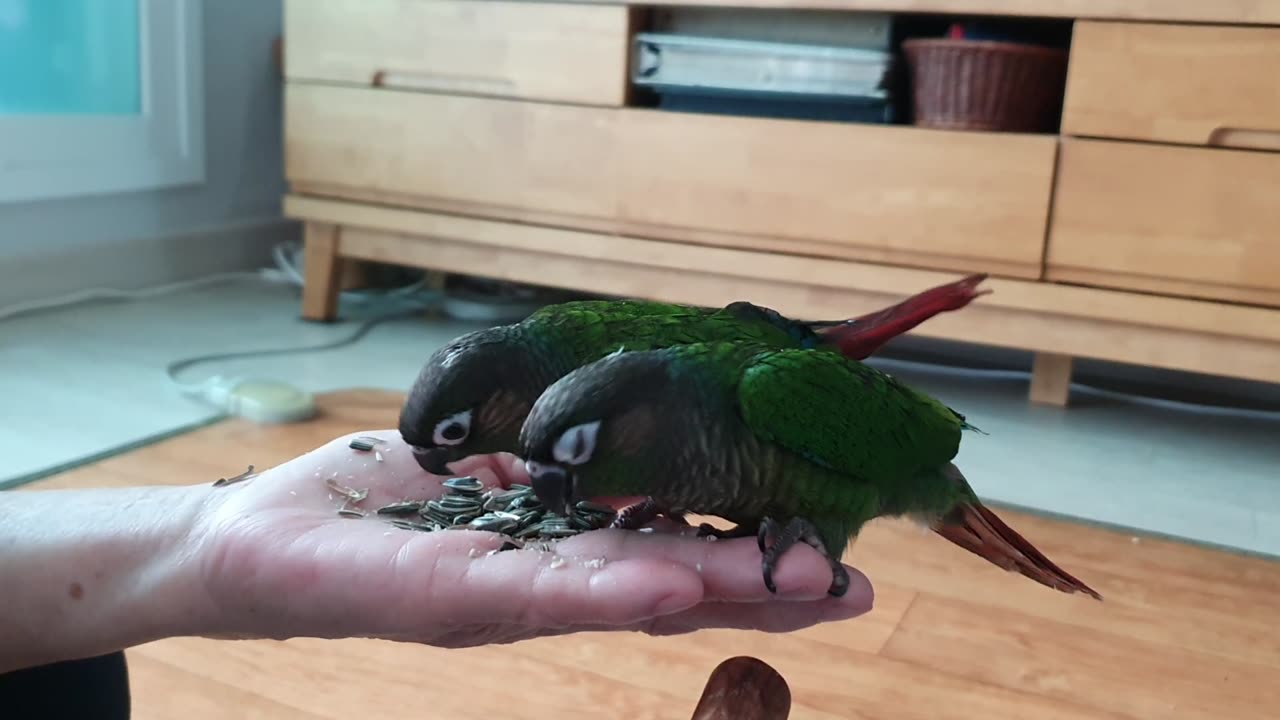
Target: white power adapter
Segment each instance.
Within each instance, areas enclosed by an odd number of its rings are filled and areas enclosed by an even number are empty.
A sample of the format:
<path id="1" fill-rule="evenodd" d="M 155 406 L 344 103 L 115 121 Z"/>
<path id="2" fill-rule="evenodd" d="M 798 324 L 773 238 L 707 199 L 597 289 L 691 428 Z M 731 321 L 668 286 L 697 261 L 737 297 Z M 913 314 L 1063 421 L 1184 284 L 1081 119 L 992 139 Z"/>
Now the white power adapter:
<path id="1" fill-rule="evenodd" d="M 316 416 L 317 408 L 312 394 L 286 382 L 263 379 L 230 379 L 216 376 L 203 382 L 198 394 L 207 402 L 221 409 L 229 415 L 240 417 L 259 424 L 283 424 L 304 421 Z"/>

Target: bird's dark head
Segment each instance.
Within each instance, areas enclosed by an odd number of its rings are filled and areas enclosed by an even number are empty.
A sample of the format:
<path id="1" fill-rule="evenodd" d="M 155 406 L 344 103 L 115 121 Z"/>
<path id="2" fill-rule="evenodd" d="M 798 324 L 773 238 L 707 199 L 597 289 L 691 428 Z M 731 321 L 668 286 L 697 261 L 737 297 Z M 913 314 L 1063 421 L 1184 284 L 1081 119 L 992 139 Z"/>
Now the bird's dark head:
<path id="1" fill-rule="evenodd" d="M 402 437 L 413 450 L 419 465 L 428 472 L 439 475 L 450 475 L 449 464 L 473 455 L 516 451 L 521 423 L 542 388 L 541 374 L 535 370 L 538 361 L 516 326 L 503 326 L 472 332 L 457 338 L 431 355 L 413 385 L 400 414 L 399 427 Z"/>
<path id="2" fill-rule="evenodd" d="M 524 458 L 534 491 L 544 505 L 556 513 L 567 513 L 576 502 L 597 497 L 647 493 L 645 483 L 656 475 L 670 456 L 660 445 L 670 438 L 669 415 L 676 411 L 677 393 L 671 378 L 669 357 L 660 351 L 617 353 L 574 370 L 548 387 L 536 401 L 525 420 L 520 435 L 520 456 Z"/>

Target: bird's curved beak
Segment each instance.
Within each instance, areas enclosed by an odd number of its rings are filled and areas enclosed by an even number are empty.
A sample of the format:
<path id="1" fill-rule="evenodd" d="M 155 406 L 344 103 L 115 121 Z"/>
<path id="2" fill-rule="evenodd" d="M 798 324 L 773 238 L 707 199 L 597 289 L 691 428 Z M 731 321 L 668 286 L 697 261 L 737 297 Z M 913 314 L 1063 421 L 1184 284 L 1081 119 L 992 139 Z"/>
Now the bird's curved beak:
<path id="1" fill-rule="evenodd" d="M 411 449 L 415 459 L 421 468 L 434 475 L 447 475 L 452 474 L 448 466 L 451 459 L 449 449 L 444 447 L 421 448 L 416 446 Z"/>
<path id="2" fill-rule="evenodd" d="M 565 517 L 570 517 L 575 502 L 574 491 L 574 477 L 560 465 L 539 463 L 535 461 L 526 461 L 525 467 L 529 475 L 533 491 L 543 505 L 551 511 L 561 513 Z"/>

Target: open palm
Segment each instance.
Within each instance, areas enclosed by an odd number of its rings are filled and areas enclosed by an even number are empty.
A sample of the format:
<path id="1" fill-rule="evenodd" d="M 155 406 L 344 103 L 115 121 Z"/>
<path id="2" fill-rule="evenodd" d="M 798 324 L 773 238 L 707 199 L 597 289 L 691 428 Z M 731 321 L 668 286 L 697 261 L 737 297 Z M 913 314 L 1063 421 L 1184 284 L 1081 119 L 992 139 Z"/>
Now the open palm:
<path id="1" fill-rule="evenodd" d="M 779 594 L 768 593 L 762 581 L 759 549 L 754 538 L 710 542 L 694 537 L 692 529 L 665 524 L 652 533 L 601 529 L 556 542 L 547 549 L 526 548 L 497 552 L 506 538 L 494 533 L 466 530 L 423 532 L 395 527 L 382 516 L 342 517 L 336 512 L 346 499 L 326 481 L 368 492 L 358 506 L 368 511 L 396 501 L 433 499 L 443 494 L 442 477 L 425 474 L 394 430 L 353 433 L 244 481 L 215 489 L 194 535 L 206 589 L 220 616 L 228 618 L 222 637 L 375 637 L 453 647 L 509 642 L 540 636 L 595 630 L 635 630 L 656 634 L 679 634 L 706 628 L 739 628 L 781 632 L 857 615 L 871 609 L 872 591 L 866 578 L 851 568 L 852 588 L 842 599 L 826 596 L 831 571 L 824 560 L 806 545 L 786 554 L 775 575 Z M 454 470 L 475 476 L 491 488 L 525 480 L 519 461 L 508 456 L 492 456 L 459 463 Z M 378 437 L 377 454 L 350 449 L 349 441 L 356 436 Z"/>

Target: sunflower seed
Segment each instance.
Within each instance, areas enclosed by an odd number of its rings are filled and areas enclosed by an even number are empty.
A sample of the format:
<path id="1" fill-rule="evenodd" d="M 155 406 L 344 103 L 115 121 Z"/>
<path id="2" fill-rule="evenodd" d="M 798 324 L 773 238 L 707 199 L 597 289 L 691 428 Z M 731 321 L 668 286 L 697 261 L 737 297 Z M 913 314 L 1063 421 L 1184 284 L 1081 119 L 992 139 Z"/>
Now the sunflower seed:
<path id="1" fill-rule="evenodd" d="M 220 487 L 251 479 L 256 476 L 254 469 L 254 465 L 248 465 L 247 470 L 241 474 L 228 478 L 220 478 L 213 483 L 213 487 Z"/>
<path id="2" fill-rule="evenodd" d="M 380 515 L 408 515 L 417 513 L 424 507 L 423 503 L 416 501 L 402 501 L 383 506 L 377 509 L 376 513 Z"/>
<path id="3" fill-rule="evenodd" d="M 357 509 L 343 507 L 336 512 L 340 516 L 350 518 L 364 518 L 367 514 Z"/>
<path id="4" fill-rule="evenodd" d="M 575 504 L 575 510 L 581 511 L 586 513 L 599 514 L 612 516 L 616 513 L 613 507 L 588 501 L 581 501 Z"/>
<path id="5" fill-rule="evenodd" d="M 410 530 L 423 531 L 429 531 L 435 529 L 430 526 L 403 520 L 396 519 L 391 521 L 392 525 L 398 528 Z"/>
<path id="6" fill-rule="evenodd" d="M 516 532 L 514 537 L 521 540 L 534 538 L 540 535 L 541 529 L 540 525 L 535 523 L 528 526 Z"/>
<path id="7" fill-rule="evenodd" d="M 335 476 L 326 479 L 325 484 L 333 491 L 349 498 L 351 502 L 358 503 L 364 500 L 368 494 L 368 489 L 359 490 L 342 485 L 338 483 Z"/>
<path id="8" fill-rule="evenodd" d="M 468 524 L 471 529 L 476 530 L 504 533 L 514 528 L 518 521 L 493 515 L 484 515 L 473 520 Z"/>
<path id="9" fill-rule="evenodd" d="M 567 517 L 548 511 L 528 484 L 516 484 L 506 489 L 485 487 L 476 477 L 466 476 L 444 481 L 444 494 L 436 499 L 421 501 L 404 500 L 381 507 L 375 513 L 391 518 L 392 524 L 407 529 L 426 531 L 461 530 L 466 529 L 496 532 L 509 538 L 499 551 L 525 547 L 526 541 L 541 540 L 550 548 L 549 542 L 608 526 L 617 514 L 612 507 L 586 501 L 577 503 Z M 342 486 L 331 486 L 334 490 L 354 499 Z M 407 519 L 416 514 L 421 523 Z"/>
<path id="10" fill-rule="evenodd" d="M 479 479 L 469 476 L 465 477 L 455 478 L 448 480 L 443 483 L 444 487 L 456 493 L 468 495 L 480 494 L 484 489 L 484 485 Z"/>

